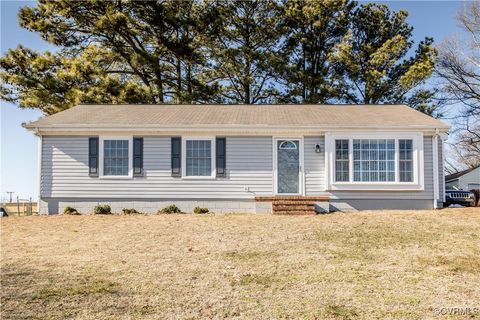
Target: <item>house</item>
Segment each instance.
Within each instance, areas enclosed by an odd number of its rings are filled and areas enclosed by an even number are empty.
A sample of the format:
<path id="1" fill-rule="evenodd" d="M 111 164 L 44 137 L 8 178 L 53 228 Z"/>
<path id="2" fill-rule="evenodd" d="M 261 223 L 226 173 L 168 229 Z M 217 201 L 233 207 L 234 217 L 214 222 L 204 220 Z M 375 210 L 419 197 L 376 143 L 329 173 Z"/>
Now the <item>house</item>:
<path id="1" fill-rule="evenodd" d="M 91 212 L 96 204 L 110 204 L 114 212 L 128 207 L 144 212 L 153 212 L 173 203 L 186 212 L 190 212 L 197 206 L 209 208 L 212 212 L 309 213 L 326 210 L 391 209 L 427 209 L 440 207 L 444 199 L 443 143 L 449 125 L 403 105 L 80 105 L 67 110 L 24 125 L 40 138 L 39 151 L 39 207 L 40 213 L 51 214 L 61 212 L 65 206 L 72 206 L 85 213 Z"/>
<path id="2" fill-rule="evenodd" d="M 480 189 L 480 165 L 475 167 L 452 174 L 445 176 L 445 184 L 447 189 L 455 188 L 463 190 L 467 190 Z"/>

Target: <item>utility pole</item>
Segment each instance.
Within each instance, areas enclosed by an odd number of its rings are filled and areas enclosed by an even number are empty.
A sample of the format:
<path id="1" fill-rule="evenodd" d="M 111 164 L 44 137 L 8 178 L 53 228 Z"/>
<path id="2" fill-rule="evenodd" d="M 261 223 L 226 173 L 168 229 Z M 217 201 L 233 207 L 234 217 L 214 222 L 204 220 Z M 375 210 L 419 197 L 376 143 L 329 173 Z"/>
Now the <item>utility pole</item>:
<path id="1" fill-rule="evenodd" d="M 8 191 L 5 193 L 9 194 L 9 202 L 12 203 L 12 194 L 16 192 L 12 192 Z"/>

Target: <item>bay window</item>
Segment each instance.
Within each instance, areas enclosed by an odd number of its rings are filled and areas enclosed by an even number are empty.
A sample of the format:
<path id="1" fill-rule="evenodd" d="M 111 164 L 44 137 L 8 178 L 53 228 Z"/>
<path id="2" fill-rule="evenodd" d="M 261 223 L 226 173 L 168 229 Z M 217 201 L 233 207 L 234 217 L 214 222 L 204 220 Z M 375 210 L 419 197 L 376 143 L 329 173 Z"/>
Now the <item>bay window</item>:
<path id="1" fill-rule="evenodd" d="M 395 189 L 416 190 L 423 189 L 423 134 L 393 133 L 377 133 L 373 134 L 351 133 L 344 134 L 326 134 L 326 149 L 329 156 L 329 169 L 328 188 L 335 190 L 384 190 Z"/>

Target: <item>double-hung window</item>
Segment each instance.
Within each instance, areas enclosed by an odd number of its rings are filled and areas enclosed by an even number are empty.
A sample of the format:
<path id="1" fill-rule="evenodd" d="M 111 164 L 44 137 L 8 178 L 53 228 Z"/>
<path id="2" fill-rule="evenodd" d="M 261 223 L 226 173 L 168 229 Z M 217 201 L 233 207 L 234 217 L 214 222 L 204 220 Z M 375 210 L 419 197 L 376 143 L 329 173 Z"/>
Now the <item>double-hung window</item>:
<path id="1" fill-rule="evenodd" d="M 111 137 L 102 137 L 100 140 L 100 150 L 101 158 L 100 156 L 101 177 L 110 177 L 114 178 L 131 177 L 132 173 L 132 159 L 131 152 L 132 140 L 130 137 L 126 138 Z"/>
<path id="2" fill-rule="evenodd" d="M 183 176 L 187 178 L 193 178 L 195 177 L 202 178 L 214 177 L 215 169 L 215 138 L 209 138 L 197 137 L 195 138 L 188 138 L 182 139 L 184 146 L 185 154 L 184 152 L 183 161 L 184 165 L 182 167 L 184 171 Z"/>
<path id="3" fill-rule="evenodd" d="M 326 143 L 332 155 L 330 159 L 332 161 L 329 184 L 336 186 L 340 189 L 358 189 L 362 186 L 371 187 L 376 186 L 380 189 L 384 189 L 388 186 L 402 185 L 412 189 L 423 188 L 423 141 L 423 135 L 381 134 L 375 135 L 353 134 L 351 136 L 343 135 L 332 135 L 326 137 Z"/>
<path id="4" fill-rule="evenodd" d="M 402 182 L 409 182 L 413 181 L 413 144 L 412 140 L 408 139 L 400 139 L 399 142 L 399 180 Z"/>
<path id="5" fill-rule="evenodd" d="M 335 173 L 336 181 L 349 181 L 349 139 L 339 139 L 335 141 L 335 166 L 336 170 Z"/>
<path id="6" fill-rule="evenodd" d="M 128 176 L 129 166 L 128 164 L 129 160 L 129 147 L 128 140 L 104 140 L 104 169 L 103 171 L 104 175 L 113 176 Z"/>

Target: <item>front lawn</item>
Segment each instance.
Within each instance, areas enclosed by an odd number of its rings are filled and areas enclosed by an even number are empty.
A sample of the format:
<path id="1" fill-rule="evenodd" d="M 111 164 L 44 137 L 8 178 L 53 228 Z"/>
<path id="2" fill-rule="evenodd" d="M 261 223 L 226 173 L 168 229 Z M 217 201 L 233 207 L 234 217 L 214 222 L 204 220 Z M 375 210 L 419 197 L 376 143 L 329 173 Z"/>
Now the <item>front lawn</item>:
<path id="1" fill-rule="evenodd" d="M 169 215 L 10 217 L 1 219 L 1 286 L 2 318 L 94 319 L 241 318 L 255 319 L 262 318 L 352 319 L 359 318 L 437 318 L 441 308 L 463 307 L 480 308 L 480 209 L 470 208 L 435 211 L 406 211 L 343 213 L 314 216 L 232 215 Z"/>

